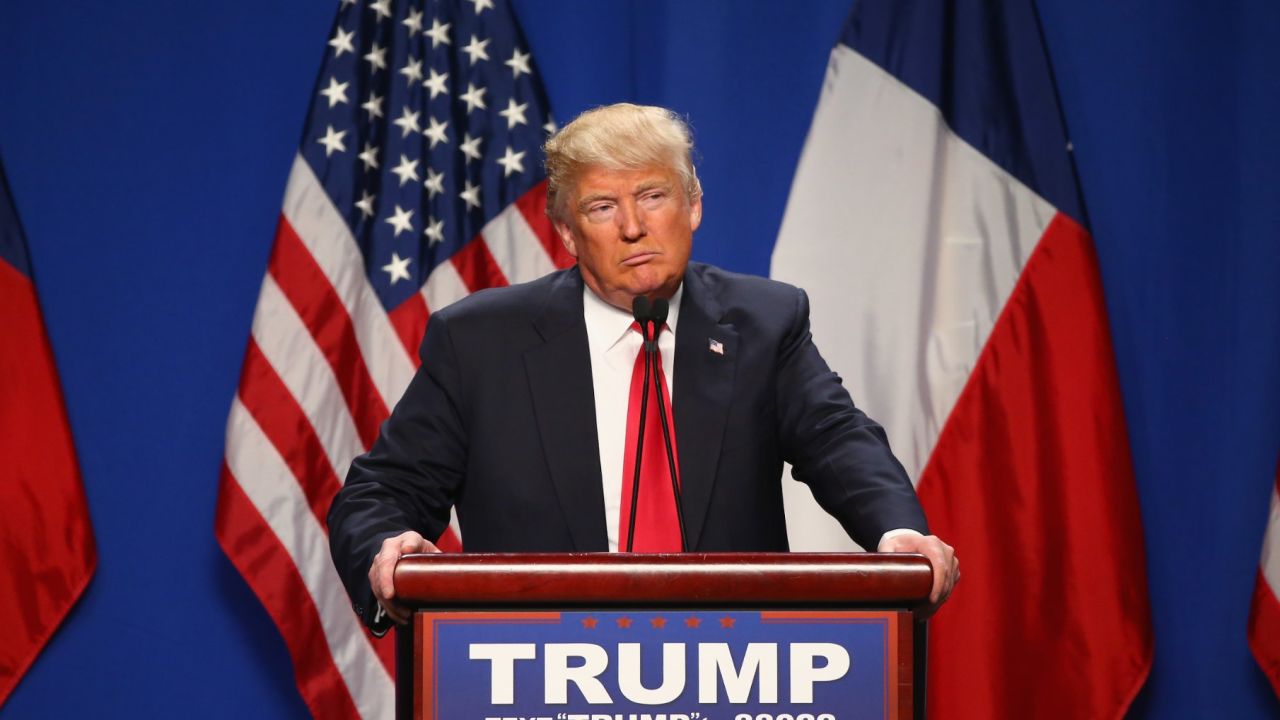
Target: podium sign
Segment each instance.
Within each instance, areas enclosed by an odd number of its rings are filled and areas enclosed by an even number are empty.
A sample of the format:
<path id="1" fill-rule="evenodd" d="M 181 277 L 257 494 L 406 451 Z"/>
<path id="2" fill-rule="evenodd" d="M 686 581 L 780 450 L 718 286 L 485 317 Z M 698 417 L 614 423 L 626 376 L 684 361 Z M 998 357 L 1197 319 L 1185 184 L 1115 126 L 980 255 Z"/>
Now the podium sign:
<path id="1" fill-rule="evenodd" d="M 854 720 L 911 718 L 923 715 L 923 625 L 915 622 L 913 611 L 927 601 L 933 573 L 922 556 L 862 554 L 687 554 L 673 555 L 609 554 L 478 554 L 405 556 L 394 571 L 397 596 L 416 610 L 410 626 L 397 631 L 397 718 L 429 720 Z"/>

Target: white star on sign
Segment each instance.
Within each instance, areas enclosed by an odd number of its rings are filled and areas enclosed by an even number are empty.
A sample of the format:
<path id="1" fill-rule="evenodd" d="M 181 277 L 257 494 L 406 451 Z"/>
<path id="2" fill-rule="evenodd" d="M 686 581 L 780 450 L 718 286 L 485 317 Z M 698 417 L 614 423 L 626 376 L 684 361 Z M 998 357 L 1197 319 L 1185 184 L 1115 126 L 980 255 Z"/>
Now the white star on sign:
<path id="1" fill-rule="evenodd" d="M 365 217 L 371 217 L 374 213 L 373 203 L 376 197 L 366 191 L 362 191 L 362 196 L 361 200 L 357 201 L 355 205 Z"/>
<path id="2" fill-rule="evenodd" d="M 397 253 L 393 252 L 391 262 L 381 268 L 389 274 L 390 284 L 393 285 L 400 280 L 412 280 L 408 270 L 408 266 L 412 258 L 400 258 Z"/>
<path id="3" fill-rule="evenodd" d="M 479 196 L 480 186 L 471 184 L 470 181 L 465 181 L 465 188 L 458 196 L 465 201 L 468 206 L 478 208 L 482 205 Z"/>
<path id="4" fill-rule="evenodd" d="M 531 53 L 521 53 L 519 49 L 514 48 L 512 57 L 503 64 L 512 68 L 513 78 L 518 79 L 522 73 L 527 74 L 531 74 L 531 69 L 529 63 L 531 57 Z"/>
<path id="5" fill-rule="evenodd" d="M 330 157 L 335 151 L 340 152 L 345 152 L 346 148 L 343 142 L 343 137 L 347 131 L 336 131 L 332 125 L 328 125 L 326 133 L 324 137 L 317 139 L 319 143 L 325 146 L 326 152 L 326 157 Z"/>
<path id="6" fill-rule="evenodd" d="M 522 160 L 526 153 L 525 151 L 517 152 L 513 152 L 513 148 L 508 146 L 503 157 L 496 160 L 496 162 L 504 167 L 504 177 L 508 177 L 514 172 L 523 173 L 524 171 Z"/>
<path id="7" fill-rule="evenodd" d="M 383 117 L 382 104 L 383 98 L 375 93 L 371 92 L 369 99 L 360 106 L 368 112 L 370 121 L 376 118 Z"/>
<path id="8" fill-rule="evenodd" d="M 439 73 L 433 68 L 429 69 L 430 77 L 423 81 L 423 87 L 430 89 L 430 100 L 435 98 L 441 94 L 448 95 L 448 90 L 445 84 L 449 76 L 449 73 Z"/>
<path id="9" fill-rule="evenodd" d="M 486 105 L 484 101 L 484 95 L 487 89 L 482 87 L 478 88 L 471 83 L 468 83 L 468 88 L 467 92 L 460 96 L 461 100 L 465 101 L 468 107 L 468 113 L 473 112 L 477 107 L 481 109 L 486 109 Z"/>
<path id="10" fill-rule="evenodd" d="M 413 209 L 403 209 L 396 203 L 394 216 L 384 221 L 390 224 L 395 228 L 394 236 L 396 237 L 404 231 L 413 232 L 411 220 Z"/>
<path id="11" fill-rule="evenodd" d="M 410 84 L 423 80 L 422 69 L 422 61 L 409 56 L 406 60 L 406 65 L 398 72 L 406 77 L 407 82 Z"/>
<path id="12" fill-rule="evenodd" d="M 399 177 L 401 187 L 410 180 L 418 181 L 419 179 L 417 171 L 418 159 L 411 160 L 405 155 L 401 153 L 400 163 L 390 171 Z"/>
<path id="13" fill-rule="evenodd" d="M 329 86 L 318 93 L 328 98 L 330 109 L 339 103 L 347 103 L 346 90 L 350 83 L 338 83 L 335 77 L 331 77 L 329 81 Z"/>
<path id="14" fill-rule="evenodd" d="M 377 157 L 377 147 L 371 143 L 366 142 L 363 150 L 357 157 L 364 163 L 366 171 L 372 170 L 379 167 L 379 163 Z"/>
<path id="15" fill-rule="evenodd" d="M 401 23 L 408 28 L 410 37 L 422 32 L 422 24 L 424 13 L 420 10 L 410 9 L 405 20 Z"/>
<path id="16" fill-rule="evenodd" d="M 334 48 L 334 57 L 336 58 L 341 56 L 343 52 L 350 52 L 354 54 L 355 49 L 352 41 L 355 35 L 354 31 L 348 32 L 344 32 L 342 28 L 337 28 L 334 36 L 327 44 Z"/>
<path id="17" fill-rule="evenodd" d="M 374 2 L 370 3 L 369 9 L 375 11 L 379 17 L 389 19 L 392 17 L 391 7 L 390 6 L 392 0 L 377 0 Z"/>
<path id="18" fill-rule="evenodd" d="M 474 65 L 478 59 L 488 60 L 489 56 L 486 49 L 491 40 L 487 39 L 481 41 L 472 33 L 470 43 L 462 49 L 462 52 L 467 54 L 470 61 L 470 65 Z"/>
<path id="19" fill-rule="evenodd" d="M 479 147 L 483 136 L 473 138 L 468 134 L 464 134 L 464 139 L 459 148 L 464 155 L 473 160 L 481 160 L 481 154 Z"/>
<path id="20" fill-rule="evenodd" d="M 431 30 L 425 31 L 425 35 L 431 38 L 432 42 L 432 49 L 436 48 L 440 44 L 451 44 L 448 32 L 452 23 L 440 23 L 439 18 L 433 18 Z"/>
<path id="21" fill-rule="evenodd" d="M 494 8 L 493 0 L 470 0 L 475 6 L 475 11 L 478 17 L 482 12 L 486 8 L 490 9 Z"/>
<path id="22" fill-rule="evenodd" d="M 429 198 L 433 198 L 438 194 L 443 193 L 443 186 L 444 174 L 435 172 L 432 168 L 427 167 L 427 177 L 424 184 L 429 194 Z"/>
<path id="23" fill-rule="evenodd" d="M 448 143 L 446 132 L 448 121 L 441 122 L 433 117 L 428 117 L 429 127 L 422 133 L 430 140 L 429 149 L 433 149 L 439 143 Z"/>
<path id="24" fill-rule="evenodd" d="M 364 59 L 372 64 L 375 70 L 387 68 L 386 55 L 386 48 L 379 47 L 378 42 L 374 42 L 369 53 L 363 56 Z"/>
<path id="25" fill-rule="evenodd" d="M 402 128 L 402 139 L 408 136 L 410 132 L 421 132 L 418 119 L 420 113 L 415 111 L 410 111 L 407 105 L 402 108 L 402 116 L 392 123 Z"/>
<path id="26" fill-rule="evenodd" d="M 444 220 L 429 220 L 424 233 L 429 239 L 429 245 L 433 246 L 444 240 L 443 230 Z"/>
<path id="27" fill-rule="evenodd" d="M 498 114 L 506 119 L 509 130 L 513 128 L 518 124 L 527 124 L 525 113 L 529 103 L 517 104 L 513 98 L 509 99 L 507 108 Z"/>

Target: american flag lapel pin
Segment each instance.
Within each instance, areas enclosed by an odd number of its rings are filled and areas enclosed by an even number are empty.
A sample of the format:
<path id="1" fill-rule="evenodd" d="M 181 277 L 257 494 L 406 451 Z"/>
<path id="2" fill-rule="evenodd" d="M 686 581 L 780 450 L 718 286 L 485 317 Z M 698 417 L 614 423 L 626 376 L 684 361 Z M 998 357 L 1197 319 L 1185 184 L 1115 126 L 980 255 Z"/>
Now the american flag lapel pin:
<path id="1" fill-rule="evenodd" d="M 713 338 L 709 338 L 709 349 L 710 351 L 719 355 L 724 355 L 724 348 L 721 342 Z"/>

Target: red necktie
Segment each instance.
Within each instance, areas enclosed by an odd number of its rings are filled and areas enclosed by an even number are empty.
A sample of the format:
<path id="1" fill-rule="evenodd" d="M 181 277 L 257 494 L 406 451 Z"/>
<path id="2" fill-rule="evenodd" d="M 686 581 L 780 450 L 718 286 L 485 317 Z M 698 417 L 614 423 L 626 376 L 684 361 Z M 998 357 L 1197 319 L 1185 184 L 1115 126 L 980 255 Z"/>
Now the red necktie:
<path id="1" fill-rule="evenodd" d="M 671 437 L 672 451 L 679 468 L 672 407 L 659 351 L 651 370 L 656 376 L 650 382 L 641 467 L 640 487 L 635 524 L 634 552 L 679 552 L 681 548 L 680 534 L 671 477 L 658 410 L 657 392 L 662 392 Z M 624 455 L 619 550 L 626 550 L 629 533 L 630 512 L 643 385 L 645 359 L 643 345 L 634 364 L 631 384 Z M 639 332 L 639 324 L 633 323 L 632 330 Z"/>

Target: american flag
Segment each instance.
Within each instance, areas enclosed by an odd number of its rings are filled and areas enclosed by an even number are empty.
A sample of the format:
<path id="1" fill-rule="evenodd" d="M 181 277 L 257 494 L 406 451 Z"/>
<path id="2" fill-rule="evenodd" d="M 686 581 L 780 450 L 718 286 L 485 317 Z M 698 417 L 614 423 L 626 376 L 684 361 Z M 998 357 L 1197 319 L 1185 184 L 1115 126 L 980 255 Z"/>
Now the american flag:
<path id="1" fill-rule="evenodd" d="M 542 144 L 555 126 L 529 50 L 505 0 L 343 0 L 329 36 L 299 149 L 292 166 L 271 257 L 259 296 L 237 395 L 230 411 L 215 530 L 219 542 L 276 622 L 292 655 L 298 688 L 315 717 L 391 718 L 394 710 L 392 639 L 374 640 L 354 615 L 329 556 L 325 515 L 354 457 L 368 449 L 417 367 L 417 349 L 430 313 L 482 288 L 526 281 L 572 263 L 546 220 Z M 458 538 L 447 531 L 441 546 L 457 548 Z"/>

